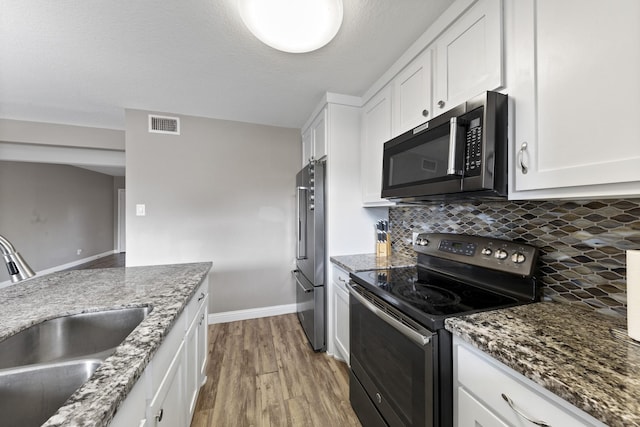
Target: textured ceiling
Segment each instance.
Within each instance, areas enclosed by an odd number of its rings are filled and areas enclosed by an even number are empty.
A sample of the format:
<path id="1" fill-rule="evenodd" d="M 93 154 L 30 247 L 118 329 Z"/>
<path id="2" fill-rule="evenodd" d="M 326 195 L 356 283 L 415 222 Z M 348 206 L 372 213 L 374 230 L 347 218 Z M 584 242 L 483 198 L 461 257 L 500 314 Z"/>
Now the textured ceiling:
<path id="1" fill-rule="evenodd" d="M 359 96 L 374 83 L 450 4 L 453 0 L 344 0 L 344 23 L 336 38 L 326 47 L 307 54 L 290 54 L 277 51 L 256 40 L 245 28 L 236 10 L 233 0 L 0 0 L 0 118 L 124 129 L 124 108 L 143 109 L 297 128 L 301 127 L 326 91 Z"/>

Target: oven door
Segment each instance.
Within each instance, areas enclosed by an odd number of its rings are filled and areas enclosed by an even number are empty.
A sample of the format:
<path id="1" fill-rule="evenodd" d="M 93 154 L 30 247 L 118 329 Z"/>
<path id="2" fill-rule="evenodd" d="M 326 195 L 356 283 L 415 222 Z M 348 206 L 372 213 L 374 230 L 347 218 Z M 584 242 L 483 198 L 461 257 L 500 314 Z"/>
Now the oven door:
<path id="1" fill-rule="evenodd" d="M 350 394 L 352 406 L 364 425 L 382 425 L 378 422 L 369 421 L 378 415 L 372 413 L 371 408 L 375 407 L 387 425 L 394 427 L 398 426 L 415 427 L 434 427 L 438 425 L 439 415 L 439 406 L 437 389 L 438 379 L 437 349 L 438 345 L 437 335 L 408 318 L 369 292 L 352 283 L 348 285 L 350 296 L 350 343 L 352 378 L 350 385 Z"/>

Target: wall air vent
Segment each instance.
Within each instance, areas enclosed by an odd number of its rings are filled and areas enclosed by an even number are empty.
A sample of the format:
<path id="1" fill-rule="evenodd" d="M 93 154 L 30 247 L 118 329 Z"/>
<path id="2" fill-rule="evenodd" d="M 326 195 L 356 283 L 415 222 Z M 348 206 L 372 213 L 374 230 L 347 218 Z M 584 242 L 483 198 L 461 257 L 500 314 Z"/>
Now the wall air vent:
<path id="1" fill-rule="evenodd" d="M 149 133 L 160 133 L 165 134 L 180 135 L 180 119 L 176 117 L 161 116 L 155 115 L 149 115 Z"/>

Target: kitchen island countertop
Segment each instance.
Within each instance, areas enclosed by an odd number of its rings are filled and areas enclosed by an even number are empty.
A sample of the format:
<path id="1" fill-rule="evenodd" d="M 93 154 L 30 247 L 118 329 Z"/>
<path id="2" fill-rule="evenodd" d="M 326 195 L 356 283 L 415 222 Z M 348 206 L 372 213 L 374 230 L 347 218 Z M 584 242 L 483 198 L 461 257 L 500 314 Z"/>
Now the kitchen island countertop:
<path id="1" fill-rule="evenodd" d="M 499 361 L 610 426 L 640 426 L 640 348 L 628 336 L 617 337 L 611 330 L 622 330 L 626 333 L 626 319 L 607 316 L 570 304 L 543 302 L 506 309 L 479 313 L 445 320 L 446 329 Z"/>
<path id="2" fill-rule="evenodd" d="M 114 354 L 105 360 L 86 383 L 45 423 L 45 427 L 62 426 L 107 426 L 157 350 L 198 287 L 203 281 L 211 268 L 211 263 L 194 263 L 154 266 L 64 271 L 32 279 L 0 290 L 0 341 L 30 326 L 55 317 L 87 312 L 129 307 L 152 306 L 152 311 L 116 350 Z"/>
<path id="3" fill-rule="evenodd" d="M 362 254 L 335 256 L 330 257 L 330 261 L 346 271 L 350 273 L 371 270 L 395 268 L 410 267 L 416 265 L 416 260 L 405 256 L 393 255 L 389 257 L 378 257 L 374 253 L 370 254 Z"/>

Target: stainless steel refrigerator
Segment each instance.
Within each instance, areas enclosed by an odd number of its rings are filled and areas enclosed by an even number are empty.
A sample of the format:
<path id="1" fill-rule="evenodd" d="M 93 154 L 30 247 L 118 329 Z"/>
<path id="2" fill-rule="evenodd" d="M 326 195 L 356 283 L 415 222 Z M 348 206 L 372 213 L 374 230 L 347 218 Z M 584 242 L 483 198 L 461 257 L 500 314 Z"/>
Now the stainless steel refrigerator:
<path id="1" fill-rule="evenodd" d="M 296 267 L 295 274 L 297 289 L 296 295 L 297 313 L 300 322 L 312 347 L 316 351 L 322 351 L 326 350 L 325 328 L 325 276 L 325 205 L 324 201 L 325 189 L 325 162 L 312 161 L 296 175 L 296 210 L 297 224 Z"/>

